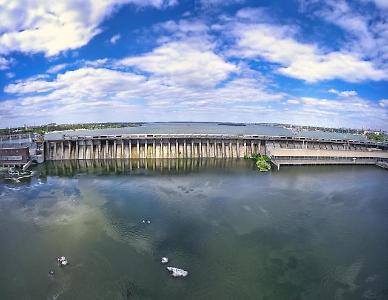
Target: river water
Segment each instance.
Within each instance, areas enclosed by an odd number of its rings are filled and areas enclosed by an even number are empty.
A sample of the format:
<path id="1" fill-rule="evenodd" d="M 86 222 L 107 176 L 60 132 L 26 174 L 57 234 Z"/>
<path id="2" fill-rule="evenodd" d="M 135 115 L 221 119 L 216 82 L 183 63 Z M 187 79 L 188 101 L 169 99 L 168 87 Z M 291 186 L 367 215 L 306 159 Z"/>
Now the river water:
<path id="1" fill-rule="evenodd" d="M 307 299 L 317 300 L 340 299 L 388 299 L 388 196 L 387 171 L 373 166 L 285 167 L 278 171 L 259 174 L 251 161 L 237 160 L 166 160 L 162 161 L 130 161 L 46 163 L 35 169 L 33 177 L 19 183 L 0 181 L 0 299 L 83 299 L 276 299 L 280 300 Z M 160 262 L 162 255 L 171 259 L 169 264 L 189 271 L 189 277 L 173 279 Z M 65 255 L 71 264 L 63 268 L 57 267 L 55 257 Z M 152 224 L 143 224 L 142 219 L 150 220 Z M 49 270 L 54 270 L 55 276 L 48 275 Z"/>
<path id="2" fill-rule="evenodd" d="M 367 139 L 364 135 L 360 135 L 344 133 L 329 132 L 316 130 L 294 130 L 272 125 L 248 124 L 241 126 L 235 124 L 211 123 L 178 123 L 170 122 L 168 123 L 145 123 L 140 126 L 121 128 L 112 128 L 93 130 L 81 130 L 49 133 L 45 135 L 46 139 L 61 139 L 64 133 L 70 136 L 89 135 L 87 136 L 100 135 L 142 134 L 214 134 L 237 135 L 256 135 L 279 136 L 295 136 L 311 138 L 338 139 L 346 139 L 367 141 Z"/>

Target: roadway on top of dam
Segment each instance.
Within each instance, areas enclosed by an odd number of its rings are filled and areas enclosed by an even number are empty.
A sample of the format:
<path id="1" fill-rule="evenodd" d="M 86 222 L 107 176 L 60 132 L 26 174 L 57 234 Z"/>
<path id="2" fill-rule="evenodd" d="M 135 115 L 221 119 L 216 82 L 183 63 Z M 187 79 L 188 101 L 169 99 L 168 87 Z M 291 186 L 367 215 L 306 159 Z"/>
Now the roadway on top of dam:
<path id="1" fill-rule="evenodd" d="M 180 137 L 183 135 L 188 135 L 235 136 L 241 137 L 246 136 L 277 137 L 298 137 L 308 139 L 343 140 L 359 141 L 368 142 L 368 139 L 363 135 L 359 135 L 347 133 L 330 132 L 314 130 L 305 130 L 299 131 L 272 125 L 246 124 L 228 124 L 206 123 L 145 123 L 140 126 L 121 128 L 111 128 L 91 130 L 78 130 L 72 131 L 52 132 L 45 135 L 45 140 L 62 140 L 64 134 L 69 138 L 73 137 L 114 136 L 136 136 L 153 135 L 158 136 L 162 135 L 167 137 L 170 135 L 177 135 Z"/>
<path id="2" fill-rule="evenodd" d="M 388 146 L 388 143 L 379 143 L 372 141 L 351 140 L 335 139 L 313 138 L 293 136 L 275 136 L 253 135 L 241 135 L 219 134 L 154 134 L 151 133 L 147 134 L 134 134 L 112 135 L 75 135 L 71 136 L 65 134 L 61 137 L 48 139 L 44 139 L 49 142 L 66 141 L 100 140 L 141 140 L 176 139 L 200 139 L 223 140 L 258 140 L 277 141 L 322 142 L 326 142 L 344 144 L 354 144 L 374 146 Z"/>

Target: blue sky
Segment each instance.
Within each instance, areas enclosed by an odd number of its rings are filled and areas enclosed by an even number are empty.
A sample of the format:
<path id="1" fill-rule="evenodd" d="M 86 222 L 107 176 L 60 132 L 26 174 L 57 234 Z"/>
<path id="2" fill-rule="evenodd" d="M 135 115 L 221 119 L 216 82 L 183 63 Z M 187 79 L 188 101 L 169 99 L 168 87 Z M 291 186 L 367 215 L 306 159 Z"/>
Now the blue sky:
<path id="1" fill-rule="evenodd" d="M 26 0 L 0 0 L 0 127 L 6 127 L 27 124 L 124 121 L 207 121 L 274 122 L 337 127 L 388 129 L 388 0 L 302 0 L 266 1 L 232 0 L 82 0 L 60 1 Z"/>

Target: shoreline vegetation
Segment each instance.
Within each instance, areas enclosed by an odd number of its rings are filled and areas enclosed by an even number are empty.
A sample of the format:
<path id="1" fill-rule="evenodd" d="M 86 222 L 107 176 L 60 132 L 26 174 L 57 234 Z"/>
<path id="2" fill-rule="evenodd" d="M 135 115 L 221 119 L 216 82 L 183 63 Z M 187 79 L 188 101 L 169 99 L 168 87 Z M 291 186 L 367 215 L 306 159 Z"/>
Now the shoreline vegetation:
<path id="1" fill-rule="evenodd" d="M 113 128 L 136 127 L 145 124 L 144 122 L 115 122 L 99 123 L 95 122 L 93 123 L 55 124 L 57 123 L 52 123 L 35 126 L 30 126 L 26 125 L 17 127 L 0 128 L 0 135 L 17 134 L 26 134 L 30 133 L 43 135 L 47 133 L 54 132 L 82 130 L 89 130 Z M 338 133 L 360 135 L 365 136 L 368 140 L 378 142 L 388 142 L 388 133 L 382 130 L 378 131 L 360 129 L 340 128 L 330 128 L 311 126 L 292 125 L 288 124 L 270 123 L 244 123 L 222 122 L 203 122 L 206 123 L 211 123 L 222 126 L 228 126 L 243 127 L 249 124 L 268 126 L 281 127 L 290 130 L 295 134 L 306 130 L 311 131 L 333 132 Z M 162 123 L 198 123 L 196 122 L 159 122 Z"/>
<path id="2" fill-rule="evenodd" d="M 271 170 L 270 158 L 266 155 L 257 154 L 253 154 L 250 156 L 244 156 L 244 159 L 250 159 L 254 161 L 257 167 L 260 172 L 267 172 Z"/>
<path id="3" fill-rule="evenodd" d="M 370 140 L 379 142 L 383 142 L 388 141 L 388 134 L 383 133 L 379 133 L 371 132 L 370 133 L 366 133 L 366 137 Z"/>
<path id="4" fill-rule="evenodd" d="M 141 126 L 141 123 L 117 122 L 110 123 L 88 123 L 66 124 L 57 124 L 53 123 L 39 126 L 33 126 L 27 127 L 29 126 L 10 128 L 0 128 L 0 135 L 11 134 L 21 134 L 30 133 L 39 134 L 43 134 L 51 132 L 73 130 L 92 130 L 96 129 L 117 128 L 134 127 Z"/>

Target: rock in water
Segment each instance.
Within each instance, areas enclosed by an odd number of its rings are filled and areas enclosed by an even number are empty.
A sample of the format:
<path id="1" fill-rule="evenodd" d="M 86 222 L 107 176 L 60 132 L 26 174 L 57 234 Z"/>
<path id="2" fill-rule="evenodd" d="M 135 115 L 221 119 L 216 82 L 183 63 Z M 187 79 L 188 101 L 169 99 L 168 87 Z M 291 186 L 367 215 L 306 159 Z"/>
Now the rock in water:
<path id="1" fill-rule="evenodd" d="M 60 266 L 67 266 L 69 263 L 67 259 L 65 258 L 67 257 L 62 256 L 61 257 L 57 257 L 57 261 Z"/>
<path id="2" fill-rule="evenodd" d="M 161 263 L 164 264 L 168 263 L 169 259 L 166 257 L 162 257 L 161 259 Z"/>
<path id="3" fill-rule="evenodd" d="M 185 270 L 174 267 L 167 267 L 167 269 L 171 274 L 171 276 L 176 277 L 186 277 L 188 275 L 188 271 L 185 271 Z"/>

